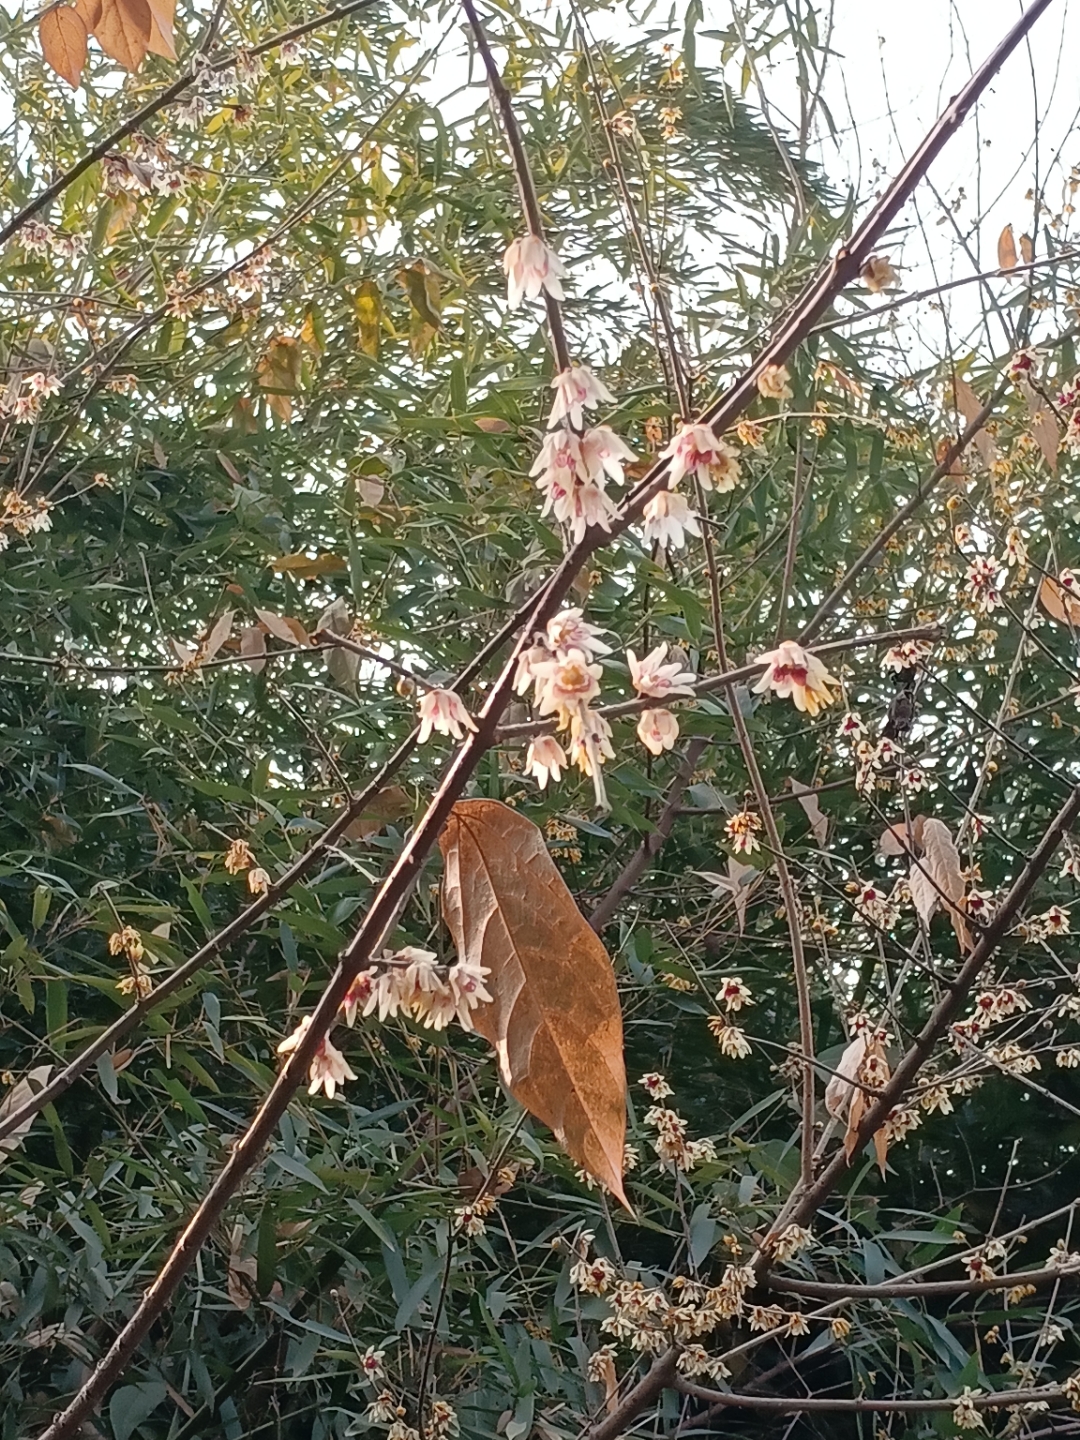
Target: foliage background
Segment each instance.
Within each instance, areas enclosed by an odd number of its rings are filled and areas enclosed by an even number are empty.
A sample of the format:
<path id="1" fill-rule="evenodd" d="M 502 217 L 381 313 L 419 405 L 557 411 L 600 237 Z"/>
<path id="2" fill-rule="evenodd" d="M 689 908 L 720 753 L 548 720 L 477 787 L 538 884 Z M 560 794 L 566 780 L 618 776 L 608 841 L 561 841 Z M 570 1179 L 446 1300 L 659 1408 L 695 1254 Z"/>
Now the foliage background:
<path id="1" fill-rule="evenodd" d="M 234 915 L 246 891 L 222 864 L 230 839 L 243 836 L 272 876 L 291 861 L 412 728 L 414 705 L 382 667 L 290 652 L 255 674 L 228 647 L 206 671 L 178 671 L 171 641 L 194 645 L 226 609 L 316 620 L 341 600 L 371 646 L 436 680 L 460 670 L 562 551 L 526 476 L 543 429 L 551 367 L 535 318 L 506 314 L 499 258 L 520 224 L 505 147 L 455 9 L 375 5 L 221 88 L 193 127 L 172 107 L 118 153 L 182 181 L 175 194 L 132 193 L 94 165 L 47 218 L 87 247 L 73 258 L 9 243 L 2 260 L 6 379 L 54 366 L 64 386 L 30 425 L 9 420 L 1 445 L 7 480 L 50 498 L 52 527 L 0 555 L 0 923 L 3 927 L 0 1066 L 11 1077 L 70 1056 L 127 1004 L 106 939 L 124 923 L 140 930 L 153 972 L 164 973 Z M 585 1374 L 606 1303 L 570 1288 L 571 1240 L 582 1225 L 629 1276 L 709 1275 L 768 1226 L 797 1174 L 796 1112 L 782 1062 L 797 1030 L 787 935 L 766 861 L 743 928 L 701 872 L 724 868 L 724 816 L 741 807 L 748 782 L 724 703 L 713 697 L 685 712 L 682 733 L 710 742 L 673 836 L 606 933 L 624 1002 L 630 1075 L 664 1069 L 693 1135 L 717 1139 L 717 1159 L 682 1177 L 655 1168 L 641 1089 L 632 1091 L 633 1217 L 615 1213 L 503 1093 L 482 1041 L 365 1023 L 346 1046 L 359 1078 L 340 1101 L 297 1104 L 169 1316 L 96 1424 L 101 1435 L 325 1437 L 367 1431 L 363 1352 L 379 1347 L 411 1420 L 422 1388 L 453 1403 L 465 1435 L 572 1436 L 605 1395 Z M 699 399 L 733 377 L 783 305 L 847 230 L 857 203 L 738 77 L 748 55 L 793 54 L 812 78 L 826 58 L 806 7 L 758 4 L 743 27 L 625 7 L 626 27 L 590 5 L 487 16 L 504 61 L 550 231 L 574 277 L 566 315 L 573 345 L 619 398 L 612 423 L 645 456 L 647 419 L 676 410 L 597 106 L 633 114 L 633 133 L 610 137 L 675 315 Z M 121 1325 L 272 1077 L 275 1045 L 309 1007 L 446 758 L 434 745 L 407 762 L 389 824 L 332 849 L 314 875 L 45 1114 L 0 1170 L 0 1435 L 36 1432 Z M 1013 386 L 998 406 L 992 456 L 973 454 L 830 615 L 826 638 L 932 621 L 944 627 L 922 690 L 914 747 L 936 788 L 910 801 L 958 828 L 975 793 L 988 828 L 967 858 L 1000 893 L 1075 779 L 1074 638 L 1034 610 L 1037 578 L 1076 561 L 1076 459 L 1051 470 L 1032 441 L 1024 396 Z M 945 382 L 960 369 L 984 399 L 1033 325 L 1049 391 L 1072 378 L 1075 304 L 1068 258 L 1030 276 L 986 283 L 989 340 L 931 354 L 882 319 L 848 325 L 876 300 L 852 291 L 798 355 L 789 410 L 762 403 L 739 491 L 712 499 L 728 650 L 735 664 L 793 633 L 934 463 L 936 442 L 960 428 Z M 865 1159 L 823 1216 L 802 1272 L 872 1282 L 1074 1203 L 1077 1083 L 1053 1058 L 1073 1040 L 1058 1005 L 1074 986 L 1070 948 L 1009 938 L 999 974 L 1028 982 L 1034 1006 L 1016 1035 L 1043 1063 L 1037 1083 L 984 1066 L 986 1084 L 894 1149 L 884 1182 Z M 815 722 L 745 695 L 746 715 L 804 902 L 813 913 L 815 1033 L 822 1062 L 836 1064 L 852 1009 L 881 1012 L 905 951 L 928 955 L 933 971 L 911 970 L 888 1023 L 902 1044 L 955 964 L 951 933 L 939 918 L 925 953 L 913 913 L 882 934 L 855 914 L 847 882 L 880 874 L 876 836 L 904 810 L 896 789 L 858 795 L 833 713 Z M 770 1340 L 743 1358 L 732 1383 L 781 1393 L 939 1394 L 1066 1375 L 1077 1357 L 1067 1292 L 1046 1308 L 1046 1300 L 852 1306 L 845 1345 L 816 1321 L 810 1341 Z M 472 793 L 505 799 L 538 822 L 583 909 L 601 898 L 655 818 L 676 762 L 649 762 L 624 720 L 608 782 L 612 813 L 595 817 L 587 783 L 535 793 L 515 745 L 493 752 Z M 43 68 L 27 16 L 5 16 L 0 58 L 14 108 L 4 143 L 5 207 L 14 210 L 175 73 L 161 60 L 126 80 L 100 56 L 74 94 Z M 676 642 L 703 675 L 717 668 L 701 548 L 656 560 L 630 534 L 601 554 L 578 599 L 627 647 Z M 1019 525 L 1032 557 L 990 620 L 965 608 L 956 522 L 989 554 Z M 462 1172 L 499 1162 L 519 1167 L 483 1238 L 451 1236 Z M 751 985 L 750 1059 L 722 1059 L 705 1024 L 721 974 Z M 894 688 L 867 650 L 845 658 L 846 703 L 877 729 Z M 242 49 L 317 10 L 260 6 L 223 17 L 217 52 Z M 399 939 L 445 952 L 434 864 L 403 918 Z M 832 829 L 824 848 L 784 792 L 789 777 L 820 785 Z M 1067 248 L 1070 216 L 1050 200 L 1036 239 L 1040 258 Z M 889 1421 L 890 1433 L 954 1433 L 949 1411 Z M 1021 1269 L 1069 1232 L 1071 1212 L 1016 1251 Z M 803 1416 L 794 1433 L 855 1433 L 861 1418 Z M 790 1417 L 745 1416 L 725 1427 L 792 1434 Z M 695 1407 L 669 1392 L 655 1419 L 664 1434 Z M 269 238 L 266 270 L 216 277 Z M 606 671 L 605 700 L 632 693 L 618 655 Z M 1035 910 L 1071 899 L 1066 876 L 1043 884 Z M 179 28 L 195 44 L 207 17 L 191 9 Z M 1068 187 L 1068 155 L 1048 175 Z"/>

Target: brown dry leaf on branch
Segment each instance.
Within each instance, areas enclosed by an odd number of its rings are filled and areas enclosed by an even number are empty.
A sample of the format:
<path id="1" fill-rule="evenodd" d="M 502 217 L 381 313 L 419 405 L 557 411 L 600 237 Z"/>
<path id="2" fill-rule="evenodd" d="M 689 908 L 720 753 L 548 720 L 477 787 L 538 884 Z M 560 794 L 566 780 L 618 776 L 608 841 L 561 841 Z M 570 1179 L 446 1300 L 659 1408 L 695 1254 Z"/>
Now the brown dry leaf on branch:
<path id="1" fill-rule="evenodd" d="M 857 1081 L 879 1088 L 888 1081 L 890 1073 L 882 1039 L 876 1034 L 863 1031 L 855 1036 L 844 1051 L 826 1088 L 825 1102 L 828 1113 L 836 1119 L 846 1122 L 844 1145 L 848 1160 L 852 1159 L 858 1140 L 858 1129 L 863 1117 L 873 1103 L 873 1098 Z M 883 1127 L 873 1134 L 876 1157 L 883 1176 L 885 1171 L 888 1144 Z"/>
<path id="2" fill-rule="evenodd" d="M 999 269 L 1008 270 L 1015 268 L 1018 263 L 1018 257 L 1012 224 L 1007 224 L 999 236 L 997 247 L 997 254 Z"/>
<path id="3" fill-rule="evenodd" d="M 819 848 L 824 848 L 828 837 L 829 821 L 828 817 L 822 810 L 815 791 L 794 777 L 789 777 L 789 784 L 792 791 L 798 798 L 800 804 L 810 823 L 811 832 Z"/>
<path id="4" fill-rule="evenodd" d="M 1060 623 L 1066 624 L 1075 629 L 1080 628 L 1080 598 L 1069 593 L 1054 579 L 1048 576 L 1042 580 L 1039 591 L 1039 602 L 1048 615 Z"/>
<path id="5" fill-rule="evenodd" d="M 960 376 L 954 374 L 952 381 L 956 409 L 969 425 L 976 420 L 983 408 L 983 403 L 969 383 Z M 996 445 L 984 426 L 974 436 L 972 441 L 984 463 L 989 467 L 999 458 Z"/>
<path id="6" fill-rule="evenodd" d="M 131 72 L 138 69 L 149 50 L 154 28 L 154 20 L 148 0 L 102 0 L 99 17 L 92 32 L 105 54 Z"/>
<path id="7" fill-rule="evenodd" d="M 1061 436 L 1061 429 L 1051 407 L 1026 382 L 1021 381 L 1019 387 L 1027 405 L 1031 419 L 1031 433 L 1051 471 L 1056 473 Z"/>
<path id="8" fill-rule="evenodd" d="M 46 11 L 39 21 L 39 35 L 43 56 L 52 69 L 73 88 L 77 88 L 87 56 L 88 29 L 82 15 L 72 6 L 59 5 Z"/>
<path id="9" fill-rule="evenodd" d="M 343 833 L 347 839 L 364 840 L 384 829 L 389 823 L 412 813 L 415 807 L 407 791 L 398 785 L 391 785 L 377 792 L 362 815 L 353 820 Z"/>
<path id="10" fill-rule="evenodd" d="M 443 913 L 461 959 L 490 968 L 486 985 L 494 999 L 473 1012 L 474 1026 L 496 1050 L 502 1078 L 515 1098 L 553 1131 L 570 1157 L 630 1208 L 623 1189 L 626 1090 L 621 1009 L 611 962 L 599 938 L 586 923 L 549 854 L 542 833 L 533 823 L 497 801 L 473 800 L 456 803 L 439 842 L 445 861 Z"/>
<path id="11" fill-rule="evenodd" d="M 894 856 L 910 853 L 913 844 L 918 863 L 913 860 L 909 875 L 909 886 L 916 911 L 927 925 L 938 909 L 947 909 L 962 952 L 970 952 L 973 942 L 963 914 L 965 887 L 959 854 L 949 828 L 935 817 L 919 815 L 912 818 L 909 838 L 906 824 L 902 821 L 887 828 L 878 845 L 882 853 Z"/>
<path id="12" fill-rule="evenodd" d="M 51 1063 L 33 1068 L 12 1086 L 0 1103 L 0 1121 L 5 1119 L 19 1110 L 49 1083 L 54 1067 Z M 13 1130 L 8 1137 L 0 1142 L 0 1166 L 20 1146 L 33 1125 L 34 1117 L 30 1116 Z"/>

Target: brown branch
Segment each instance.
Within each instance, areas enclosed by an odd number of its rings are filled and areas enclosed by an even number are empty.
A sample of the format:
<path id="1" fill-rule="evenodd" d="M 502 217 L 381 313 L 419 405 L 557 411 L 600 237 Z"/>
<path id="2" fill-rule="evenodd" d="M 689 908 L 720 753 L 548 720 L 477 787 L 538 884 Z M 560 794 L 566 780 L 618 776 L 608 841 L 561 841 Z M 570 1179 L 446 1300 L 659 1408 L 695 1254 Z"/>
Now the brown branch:
<path id="1" fill-rule="evenodd" d="M 1040 1287 L 1066 1279 L 1080 1279 L 1080 1271 L 1063 1267 L 1048 1267 L 1040 1269 L 979 1279 L 920 1282 L 903 1279 L 875 1284 L 820 1282 L 770 1275 L 767 1280 L 768 1287 L 774 1291 L 793 1294 L 816 1300 L 849 1299 L 857 1302 L 886 1298 L 925 1298 L 976 1295 L 1027 1285 Z"/>
<path id="2" fill-rule="evenodd" d="M 871 1397 L 798 1397 L 764 1396 L 711 1390 L 679 1377 L 673 1386 L 679 1392 L 707 1402 L 714 1407 L 748 1408 L 782 1414 L 796 1412 L 837 1413 L 886 1412 L 897 1413 L 931 1413 L 951 1410 L 956 1407 L 959 1397 L 928 1399 L 879 1398 Z M 1062 1390 L 1055 1386 L 1003 1391 L 971 1397 L 970 1403 L 978 1412 L 1038 1402 L 1056 1402 L 1065 1398 Z"/>
<path id="3" fill-rule="evenodd" d="M 631 1422 L 655 1401 L 663 1390 L 673 1383 L 676 1375 L 676 1361 L 678 1352 L 673 1348 L 658 1358 L 646 1373 L 609 1414 L 588 1430 L 589 1440 L 618 1440 Z"/>
<path id="4" fill-rule="evenodd" d="M 589 926 L 598 934 L 612 917 L 626 895 L 644 874 L 670 834 L 676 819 L 682 811 L 679 803 L 684 790 L 708 742 L 699 736 L 689 741 L 684 755 L 669 786 L 666 801 L 653 829 L 642 841 L 639 847 L 589 916 Z"/>

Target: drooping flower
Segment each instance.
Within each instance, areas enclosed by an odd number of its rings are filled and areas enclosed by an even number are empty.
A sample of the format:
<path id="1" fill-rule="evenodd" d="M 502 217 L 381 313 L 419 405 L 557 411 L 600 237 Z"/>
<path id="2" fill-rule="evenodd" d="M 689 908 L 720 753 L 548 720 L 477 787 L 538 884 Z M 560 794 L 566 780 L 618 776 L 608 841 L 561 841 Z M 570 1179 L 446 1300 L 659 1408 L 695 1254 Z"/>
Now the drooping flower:
<path id="1" fill-rule="evenodd" d="M 644 710 L 640 716 L 637 728 L 637 735 L 641 742 L 652 755 L 658 756 L 666 750 L 672 749 L 679 734 L 678 722 L 674 714 L 667 709 L 657 708 Z"/>
<path id="2" fill-rule="evenodd" d="M 534 665 L 533 670 L 537 683 L 537 708 L 540 716 L 559 712 L 563 726 L 567 723 L 567 717 L 583 708 L 599 693 L 599 681 L 603 672 L 600 664 L 592 663 L 589 656 L 582 650 L 571 648 L 559 657 Z"/>
<path id="3" fill-rule="evenodd" d="M 606 811 L 609 807 L 603 775 L 603 764 L 608 759 L 613 759 L 615 754 L 611 741 L 612 731 L 608 721 L 597 711 L 583 707 L 572 714 L 570 725 L 570 758 L 583 774 L 593 780 L 595 801 L 598 809 Z"/>
<path id="4" fill-rule="evenodd" d="M 662 453 L 661 458 L 671 458 L 668 484 L 673 490 L 687 474 L 694 474 L 706 491 L 715 488 L 720 492 L 730 491 L 737 484 L 740 474 L 736 451 L 719 438 L 708 424 L 683 425 Z"/>
<path id="5" fill-rule="evenodd" d="M 224 858 L 224 866 L 229 875 L 234 875 L 253 866 L 255 862 L 255 858 L 247 841 L 243 839 L 238 838 L 231 841 Z"/>
<path id="6" fill-rule="evenodd" d="M 458 740 L 463 738 L 463 729 L 475 732 L 477 727 L 460 698 L 455 692 L 444 689 L 433 689 L 425 692 L 419 701 L 418 714 L 420 725 L 418 743 L 423 744 L 428 740 L 433 730 Z"/>
<path id="7" fill-rule="evenodd" d="M 252 867 L 247 874 L 247 881 L 249 892 L 254 895 L 265 894 L 271 882 L 271 878 L 268 872 L 262 867 Z"/>
<path id="8" fill-rule="evenodd" d="M 633 650 L 626 651 L 633 686 L 638 693 L 653 698 L 663 699 L 673 695 L 693 695 L 693 684 L 697 678 L 693 672 L 682 670 L 680 661 L 663 664 L 670 647 L 665 643 L 661 643 L 639 662 Z"/>
<path id="9" fill-rule="evenodd" d="M 585 430 L 581 442 L 581 454 L 582 462 L 591 480 L 602 483 L 605 477 L 619 484 L 625 483 L 624 461 L 632 461 L 636 458 L 635 454 L 609 426 L 600 426 Z"/>
<path id="10" fill-rule="evenodd" d="M 860 274 L 865 285 L 871 292 L 876 293 L 898 284 L 898 275 L 891 263 L 888 255 L 872 255 L 861 269 Z"/>
<path id="11" fill-rule="evenodd" d="M 547 426 L 551 429 L 566 419 L 574 430 L 580 431 L 584 424 L 583 410 L 594 408 L 601 404 L 615 404 L 615 398 L 587 366 L 572 365 L 558 374 L 551 383 L 555 396 Z"/>
<path id="12" fill-rule="evenodd" d="M 549 507 L 557 520 L 568 525 L 574 542 L 580 541 L 589 527 L 595 525 L 610 534 L 612 520 L 617 513 L 617 508 L 599 482 L 591 481 L 575 484 L 566 496 L 554 500 Z"/>
<path id="13" fill-rule="evenodd" d="M 763 398 L 781 401 L 791 399 L 793 393 L 790 386 L 790 375 L 785 365 L 771 364 L 764 368 L 758 378 L 757 385 L 760 394 Z"/>
<path id="14" fill-rule="evenodd" d="M 528 234 L 511 242 L 504 255 L 503 267 L 508 280 L 508 302 L 513 309 L 519 308 L 524 298 L 535 299 L 544 291 L 554 300 L 561 301 L 565 298 L 560 279 L 567 277 L 567 271 L 555 251 L 536 235 Z"/>
<path id="15" fill-rule="evenodd" d="M 739 976 L 731 977 L 721 977 L 719 990 L 716 997 L 717 1004 L 722 1004 L 727 1012 L 738 1012 L 745 1006 L 755 1005 L 749 988 Z"/>
<path id="16" fill-rule="evenodd" d="M 350 1028 L 354 1025 L 358 1009 L 363 1014 L 369 1014 L 368 1003 L 372 998 L 378 976 L 374 968 L 360 972 L 350 984 L 340 1007 L 343 1017 Z"/>
<path id="17" fill-rule="evenodd" d="M 549 780 L 560 782 L 563 770 L 567 764 L 567 758 L 561 746 L 552 736 L 537 736 L 529 745 L 524 769 L 525 773 L 535 778 L 540 789 L 544 791 Z"/>
<path id="18" fill-rule="evenodd" d="M 647 546 L 658 542 L 662 547 L 685 548 L 687 534 L 700 538 L 701 532 L 697 517 L 683 496 L 670 490 L 660 490 L 644 507 L 644 541 Z"/>
<path id="19" fill-rule="evenodd" d="M 589 478 L 582 457 L 580 436 L 571 431 L 559 429 L 547 433 L 529 473 L 536 479 L 537 488 L 550 499 L 553 490 L 568 492 L 576 481 Z"/>
<path id="20" fill-rule="evenodd" d="M 763 823 L 759 815 L 748 811 L 741 811 L 731 816 L 725 823 L 725 830 L 735 855 L 751 854 L 761 846 L 756 834 L 762 829 Z"/>
<path id="21" fill-rule="evenodd" d="M 345 1080 L 353 1080 L 357 1078 L 343 1055 L 330 1041 L 328 1037 L 322 1037 L 309 1066 L 309 1095 L 314 1096 L 324 1089 L 328 1099 L 333 1099 L 337 1088 L 343 1085 Z M 304 1016 L 294 1031 L 276 1047 L 278 1055 L 290 1055 L 296 1050 L 310 1026 L 311 1016 Z"/>
<path id="22" fill-rule="evenodd" d="M 562 611 L 548 622 L 546 629 L 548 645 L 555 651 L 578 649 L 592 658 L 611 654 L 613 648 L 598 638 L 600 634 L 605 633 L 604 629 L 583 620 L 582 608 L 569 608 Z"/>
<path id="23" fill-rule="evenodd" d="M 659 1072 L 648 1072 L 642 1075 L 638 1083 L 642 1086 L 653 1100 L 661 1100 L 670 1096 L 673 1092 L 664 1075 Z"/>
<path id="24" fill-rule="evenodd" d="M 756 694 L 771 688 L 781 698 L 792 698 L 798 710 L 815 717 L 822 707 L 833 703 L 835 697 L 830 688 L 839 684 L 820 659 L 793 641 L 782 641 L 777 648 L 758 657 L 767 664 L 767 669 L 753 689 Z"/>

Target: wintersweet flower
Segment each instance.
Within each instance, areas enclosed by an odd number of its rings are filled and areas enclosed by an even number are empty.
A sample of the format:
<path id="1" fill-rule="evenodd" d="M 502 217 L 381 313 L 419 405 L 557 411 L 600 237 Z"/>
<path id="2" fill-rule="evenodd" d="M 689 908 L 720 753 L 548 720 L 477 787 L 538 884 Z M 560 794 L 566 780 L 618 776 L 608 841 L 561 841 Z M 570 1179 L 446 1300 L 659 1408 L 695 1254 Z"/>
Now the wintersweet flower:
<path id="1" fill-rule="evenodd" d="M 337 1088 L 343 1085 L 345 1080 L 358 1079 L 343 1055 L 326 1037 L 322 1037 L 309 1066 L 309 1095 L 315 1095 L 324 1089 L 328 1099 L 333 1099 Z M 293 1032 L 277 1046 L 278 1055 L 290 1055 L 297 1049 L 311 1024 L 311 1016 L 304 1016 Z"/>
<path id="2" fill-rule="evenodd" d="M 584 427 L 583 410 L 594 408 L 601 404 L 615 404 L 615 398 L 588 367 L 573 365 L 558 374 L 551 383 L 555 396 L 548 422 L 549 429 L 566 419 L 572 428 L 579 431 Z"/>
<path id="3" fill-rule="evenodd" d="M 548 432 L 530 470 L 530 476 L 536 478 L 536 487 L 550 499 L 553 490 L 569 491 L 575 482 L 589 478 L 582 455 L 581 438 L 571 431 L 560 429 Z"/>
<path id="4" fill-rule="evenodd" d="M 829 687 L 840 685 L 820 660 L 795 642 L 783 641 L 777 648 L 758 657 L 767 664 L 767 669 L 753 689 L 756 694 L 771 688 L 781 698 L 792 698 L 798 710 L 815 716 L 823 706 L 831 704 L 835 698 Z"/>
<path id="5" fill-rule="evenodd" d="M 567 608 L 547 622 L 546 633 L 547 643 L 555 652 L 577 649 L 588 655 L 590 659 L 612 653 L 612 648 L 597 637 L 607 630 L 584 621 L 582 608 Z"/>
<path id="6" fill-rule="evenodd" d="M 635 460 L 636 455 L 609 426 L 598 426 L 585 431 L 581 443 L 581 459 L 590 479 L 602 483 L 605 476 L 619 484 L 625 483 L 625 475 L 622 462 Z"/>
<path id="7" fill-rule="evenodd" d="M 560 782 L 563 770 L 567 764 L 567 758 L 561 746 L 552 736 L 538 736 L 529 744 L 524 769 L 525 773 L 535 778 L 540 789 L 544 791 L 549 780 Z"/>
<path id="8" fill-rule="evenodd" d="M 541 716 L 558 712 L 564 726 L 569 715 L 576 713 L 598 695 L 603 666 L 591 662 L 590 656 L 580 649 L 572 648 L 557 658 L 535 665 L 533 669 L 537 684 L 536 700 L 538 712 Z"/>
<path id="9" fill-rule="evenodd" d="M 453 1002 L 454 1013 L 461 1027 L 469 1032 L 473 1030 L 472 1012 L 480 1003 L 491 1003 L 493 998 L 483 983 L 490 973 L 489 967 L 466 963 L 460 960 L 448 970 L 447 983 Z"/>
<path id="10" fill-rule="evenodd" d="M 611 741 L 611 727 L 604 717 L 597 712 L 583 707 L 571 716 L 570 727 L 570 758 L 583 774 L 593 780 L 595 801 L 598 808 L 606 811 L 609 807 L 603 776 L 602 767 L 606 760 L 615 758 L 615 753 Z"/>
<path id="11" fill-rule="evenodd" d="M 772 364 L 765 367 L 758 378 L 757 384 L 760 395 L 766 399 L 774 399 L 779 401 L 791 399 L 793 393 L 790 387 L 790 375 L 785 365 Z"/>
<path id="12" fill-rule="evenodd" d="M 504 255 L 503 268 L 508 280 L 508 303 L 513 309 L 520 308 L 523 298 L 535 299 L 544 291 L 554 300 L 561 301 L 565 298 L 561 280 L 568 274 L 556 252 L 537 236 L 528 234 L 511 242 Z"/>
<path id="13" fill-rule="evenodd" d="M 606 493 L 601 483 L 591 481 L 575 484 L 565 496 L 556 496 L 549 501 L 542 513 L 546 513 L 549 508 L 557 521 L 568 525 L 574 542 L 580 541 L 590 526 L 597 525 L 606 532 L 610 533 L 611 521 L 617 513 L 617 508 Z"/>
<path id="14" fill-rule="evenodd" d="M 678 722 L 674 714 L 667 709 L 658 708 L 642 711 L 637 728 L 638 738 L 648 751 L 655 756 L 659 756 L 663 751 L 672 749 L 679 734 Z"/>
<path id="15" fill-rule="evenodd" d="M 433 730 L 441 734 L 451 736 L 456 740 L 462 739 L 464 729 L 475 732 L 477 727 L 460 698 L 455 692 L 443 689 L 432 689 L 424 693 L 419 702 L 418 713 L 420 728 L 418 743 L 423 744 L 428 740 Z"/>
<path id="16" fill-rule="evenodd" d="M 719 438 L 708 424 L 693 424 L 683 426 L 660 455 L 671 459 L 668 484 L 673 490 L 686 474 L 694 474 L 706 491 L 715 488 L 720 492 L 730 491 L 737 484 L 740 474 L 736 451 Z"/>
<path id="17" fill-rule="evenodd" d="M 524 695 L 532 685 L 536 684 L 535 667 L 551 659 L 551 653 L 545 644 L 537 643 L 521 651 L 518 656 L 514 680 L 514 690 L 517 695 Z"/>
<path id="18" fill-rule="evenodd" d="M 693 684 L 697 678 L 693 672 L 683 670 L 679 660 L 664 664 L 669 648 L 666 643 L 661 643 L 639 662 L 633 650 L 626 651 L 633 686 L 639 694 L 661 699 L 674 695 L 693 695 Z"/>
<path id="19" fill-rule="evenodd" d="M 662 490 L 647 503 L 643 511 L 645 544 L 659 543 L 662 547 L 685 548 L 687 534 L 700 538 L 701 530 L 696 516 L 683 496 L 670 490 Z"/>
<path id="20" fill-rule="evenodd" d="M 374 995 L 378 974 L 373 968 L 361 972 L 350 984 L 341 1005 L 340 1010 L 349 1028 L 354 1026 L 358 1010 L 366 1016 L 374 1006 L 373 1002 L 369 1009 L 369 1003 Z"/>
<path id="21" fill-rule="evenodd" d="M 861 277 L 867 288 L 874 293 L 896 285 L 899 279 L 896 269 L 892 266 L 888 255 L 872 255 L 861 269 Z"/>

